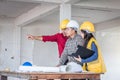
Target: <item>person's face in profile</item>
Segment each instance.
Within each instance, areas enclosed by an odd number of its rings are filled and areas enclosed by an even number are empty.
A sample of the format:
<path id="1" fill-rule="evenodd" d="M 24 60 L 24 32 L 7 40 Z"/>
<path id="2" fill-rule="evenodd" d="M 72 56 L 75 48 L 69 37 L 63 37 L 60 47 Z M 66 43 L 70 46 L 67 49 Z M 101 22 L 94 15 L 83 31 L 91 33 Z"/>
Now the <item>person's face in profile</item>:
<path id="1" fill-rule="evenodd" d="M 69 27 L 70 28 L 66 28 L 65 32 L 67 37 L 69 37 L 73 36 L 75 31 L 74 30 L 73 28 Z"/>
<path id="2" fill-rule="evenodd" d="M 65 28 L 61 30 L 64 36 L 66 36 L 66 28 Z"/>

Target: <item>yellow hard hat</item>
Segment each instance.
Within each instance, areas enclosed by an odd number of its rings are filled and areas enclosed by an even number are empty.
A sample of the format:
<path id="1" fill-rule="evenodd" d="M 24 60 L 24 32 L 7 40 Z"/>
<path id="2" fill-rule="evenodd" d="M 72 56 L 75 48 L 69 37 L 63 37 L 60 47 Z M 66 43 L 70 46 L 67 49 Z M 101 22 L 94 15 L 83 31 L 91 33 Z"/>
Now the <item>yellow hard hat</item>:
<path id="1" fill-rule="evenodd" d="M 80 30 L 88 30 L 90 32 L 95 32 L 94 25 L 93 23 L 89 21 L 86 21 L 82 23 L 80 27 Z"/>
<path id="2" fill-rule="evenodd" d="M 66 28 L 67 25 L 69 21 L 68 19 L 64 19 L 60 24 L 60 28 L 61 30 Z"/>

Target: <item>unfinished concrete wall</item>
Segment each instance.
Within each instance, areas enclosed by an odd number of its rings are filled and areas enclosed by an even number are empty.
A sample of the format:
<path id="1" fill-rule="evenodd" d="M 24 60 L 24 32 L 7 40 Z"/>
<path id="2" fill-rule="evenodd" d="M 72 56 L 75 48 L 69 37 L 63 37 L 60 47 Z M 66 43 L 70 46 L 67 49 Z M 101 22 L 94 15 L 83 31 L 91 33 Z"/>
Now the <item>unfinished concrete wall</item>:
<path id="1" fill-rule="evenodd" d="M 48 17 L 43 18 L 45 19 L 39 20 L 33 23 L 23 27 L 22 30 L 22 43 L 21 52 L 22 50 L 21 55 L 21 63 L 24 63 L 25 61 L 29 61 L 35 65 L 42 66 L 53 66 L 57 65 L 58 61 L 59 61 L 58 58 L 58 50 L 57 43 L 55 42 L 46 42 L 38 41 L 34 40 L 36 41 L 28 40 L 27 38 L 27 34 L 38 35 L 38 36 L 45 35 L 52 35 L 58 32 L 59 32 L 59 22 L 58 15 L 54 14 L 53 14 Z"/>
<path id="2" fill-rule="evenodd" d="M 96 34 L 97 39 L 100 45 L 103 55 L 107 69 L 107 71 L 102 77 L 101 75 L 102 79 L 103 80 L 119 80 L 120 78 L 119 76 L 120 70 L 119 66 L 120 68 L 120 26 L 119 22 L 120 24 L 120 19 L 116 19 L 114 20 L 110 20 L 112 21 L 102 23 L 97 25 L 97 30 L 98 30 Z"/>
<path id="3" fill-rule="evenodd" d="M 14 38 L 14 29 L 15 25 L 14 27 L 14 22 L 13 18 L 0 18 L 0 69 L 3 70 L 6 68 L 10 68 L 10 70 L 14 70 L 17 69 L 17 68 L 19 64 L 19 54 L 14 52 L 14 45 L 16 44 Z"/>

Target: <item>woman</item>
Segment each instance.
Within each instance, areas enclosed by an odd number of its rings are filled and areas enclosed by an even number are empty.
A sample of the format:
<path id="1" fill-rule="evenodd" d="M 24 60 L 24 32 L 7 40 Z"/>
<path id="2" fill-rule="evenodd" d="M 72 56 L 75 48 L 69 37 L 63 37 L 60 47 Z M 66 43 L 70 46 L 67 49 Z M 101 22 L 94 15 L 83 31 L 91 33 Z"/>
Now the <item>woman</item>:
<path id="1" fill-rule="evenodd" d="M 77 59 L 77 57 L 74 57 L 75 59 L 76 60 L 82 63 L 83 63 L 83 68 L 84 70 L 93 72 L 102 73 L 106 72 L 106 70 L 105 66 L 101 52 L 101 51 L 95 38 L 92 33 L 95 32 L 94 26 L 91 22 L 87 21 L 86 21 L 81 25 L 80 29 L 81 33 L 80 33 L 82 37 L 85 41 L 84 47 L 85 47 L 94 51 L 95 53 L 90 57 L 86 59 L 81 59 L 79 55 Z"/>

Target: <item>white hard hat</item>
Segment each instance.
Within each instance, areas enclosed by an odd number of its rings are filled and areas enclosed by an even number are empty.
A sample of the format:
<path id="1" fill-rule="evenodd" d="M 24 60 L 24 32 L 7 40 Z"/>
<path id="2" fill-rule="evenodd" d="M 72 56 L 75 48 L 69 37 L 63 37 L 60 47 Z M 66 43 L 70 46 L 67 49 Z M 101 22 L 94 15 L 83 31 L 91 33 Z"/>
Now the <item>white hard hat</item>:
<path id="1" fill-rule="evenodd" d="M 79 26 L 78 22 L 74 20 L 70 20 L 70 21 L 67 25 L 66 27 L 69 28 L 69 27 L 77 29 L 79 28 Z"/>
<path id="2" fill-rule="evenodd" d="M 83 70 L 81 65 L 74 62 L 69 62 L 66 67 L 66 71 L 69 72 L 82 72 Z"/>

